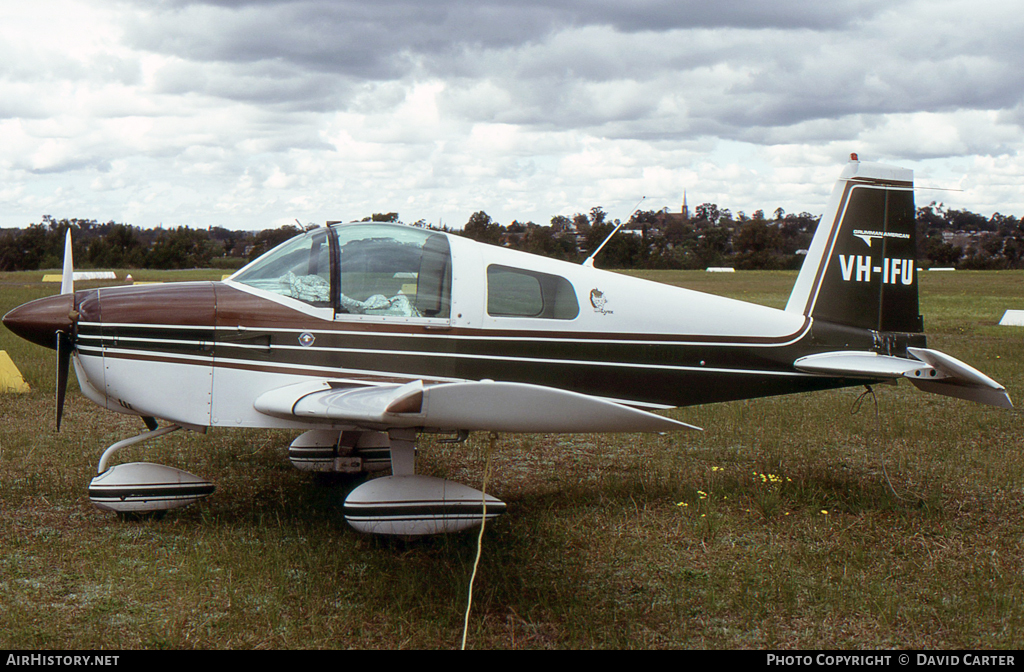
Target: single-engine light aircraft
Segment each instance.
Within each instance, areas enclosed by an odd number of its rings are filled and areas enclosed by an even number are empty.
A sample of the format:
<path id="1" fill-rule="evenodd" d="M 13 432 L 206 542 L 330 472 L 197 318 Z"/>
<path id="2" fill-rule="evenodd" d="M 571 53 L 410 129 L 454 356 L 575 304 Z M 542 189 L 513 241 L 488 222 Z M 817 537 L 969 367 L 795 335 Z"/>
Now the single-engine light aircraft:
<path id="1" fill-rule="evenodd" d="M 351 472 L 391 468 L 391 475 L 368 480 L 350 493 L 345 502 L 345 518 L 359 531 L 407 536 L 464 530 L 504 511 L 501 500 L 461 484 L 415 474 L 416 435 L 432 431 L 460 441 L 473 431 L 561 433 L 590 432 L 662 432 L 695 428 L 654 412 L 676 407 L 906 379 L 923 391 L 1012 408 L 1006 389 L 971 366 L 927 346 L 918 305 L 913 171 L 851 159 L 836 184 L 784 311 L 515 251 L 432 230 L 380 223 L 334 224 L 308 231 L 263 255 L 223 281 L 73 290 L 69 232 L 61 294 L 21 305 L 2 319 L 15 334 L 57 351 L 57 429 L 72 361 L 84 396 L 108 410 L 141 416 L 150 430 L 106 448 L 88 492 L 97 507 L 120 512 L 158 511 L 185 505 L 211 493 L 213 484 L 179 469 L 144 462 L 106 466 L 117 449 L 182 429 L 202 432 L 211 427 L 287 428 L 306 431 L 289 448 L 290 459 L 300 469 Z"/>

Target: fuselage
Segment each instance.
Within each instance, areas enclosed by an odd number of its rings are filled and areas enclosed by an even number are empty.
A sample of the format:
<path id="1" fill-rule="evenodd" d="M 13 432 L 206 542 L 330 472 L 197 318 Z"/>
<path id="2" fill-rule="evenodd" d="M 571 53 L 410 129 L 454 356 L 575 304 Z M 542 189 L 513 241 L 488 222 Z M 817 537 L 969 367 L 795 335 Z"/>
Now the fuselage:
<path id="1" fill-rule="evenodd" d="M 417 259 L 388 252 L 395 269 L 357 259 L 359 252 L 373 256 L 365 241 L 378 241 L 400 227 L 373 225 L 363 235 L 355 224 L 319 231 L 330 252 L 298 243 L 304 275 L 289 271 L 281 286 L 267 283 L 280 269 L 273 264 L 276 249 L 226 281 L 116 287 L 77 291 L 74 295 L 76 368 L 82 390 L 90 399 L 112 410 L 162 418 L 189 426 L 298 427 L 302 424 L 255 411 L 252 401 L 266 391 L 310 379 L 366 384 L 495 380 L 543 385 L 648 408 L 664 408 L 821 389 L 852 384 L 850 380 L 805 373 L 792 367 L 798 357 L 843 346 L 873 348 L 869 331 L 815 323 L 811 317 L 483 244 L 456 236 L 419 230 L 413 237 L 427 239 L 422 250 L 442 249 L 432 267 L 427 251 Z M 428 295 L 426 276 L 439 276 L 437 296 Z"/>

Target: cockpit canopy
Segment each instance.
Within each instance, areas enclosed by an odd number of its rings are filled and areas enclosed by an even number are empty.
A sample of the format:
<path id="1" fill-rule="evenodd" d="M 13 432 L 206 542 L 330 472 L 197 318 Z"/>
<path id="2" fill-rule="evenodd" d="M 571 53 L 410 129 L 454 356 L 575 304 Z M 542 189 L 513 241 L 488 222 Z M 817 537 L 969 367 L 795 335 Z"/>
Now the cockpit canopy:
<path id="1" fill-rule="evenodd" d="M 333 307 L 337 313 L 449 319 L 451 298 L 451 256 L 447 238 L 443 234 L 407 226 L 379 224 L 351 224 L 315 229 L 286 242 L 261 257 L 231 277 L 234 281 L 320 307 Z"/>

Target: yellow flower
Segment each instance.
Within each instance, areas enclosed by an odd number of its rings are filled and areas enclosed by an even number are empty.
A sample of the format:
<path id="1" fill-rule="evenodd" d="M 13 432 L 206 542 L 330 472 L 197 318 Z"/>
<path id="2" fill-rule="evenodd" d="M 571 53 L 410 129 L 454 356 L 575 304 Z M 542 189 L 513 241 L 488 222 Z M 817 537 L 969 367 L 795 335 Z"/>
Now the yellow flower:
<path id="1" fill-rule="evenodd" d="M 826 516 L 829 515 L 829 512 L 830 511 L 822 509 L 824 510 L 821 510 L 821 514 L 826 515 Z"/>

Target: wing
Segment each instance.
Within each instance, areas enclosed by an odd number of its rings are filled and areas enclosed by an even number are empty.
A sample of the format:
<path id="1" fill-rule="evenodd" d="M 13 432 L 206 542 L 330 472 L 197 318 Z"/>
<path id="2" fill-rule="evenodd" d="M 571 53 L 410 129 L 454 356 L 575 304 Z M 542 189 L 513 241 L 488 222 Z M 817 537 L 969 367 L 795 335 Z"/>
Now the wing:
<path id="1" fill-rule="evenodd" d="M 800 358 L 794 362 L 795 369 L 805 372 L 847 377 L 856 377 L 875 380 L 893 380 L 903 377 L 908 379 L 920 390 L 1004 408 L 1014 408 L 1004 387 L 984 374 L 957 359 L 935 350 L 911 347 L 906 349 L 915 359 L 890 356 L 863 351 L 846 351 L 816 354 Z"/>
<path id="2" fill-rule="evenodd" d="M 277 417 L 379 428 L 418 427 L 445 430 L 558 433 L 621 432 L 659 432 L 700 428 L 618 403 L 582 394 L 538 385 L 485 380 L 427 385 L 417 381 L 402 385 L 356 386 L 328 381 L 316 381 L 287 386 L 264 393 L 255 400 L 254 406 L 259 412 Z"/>

